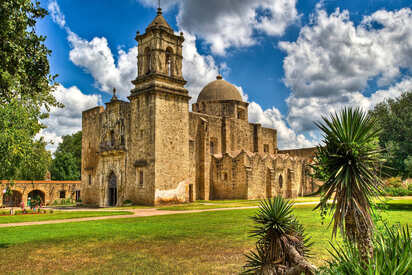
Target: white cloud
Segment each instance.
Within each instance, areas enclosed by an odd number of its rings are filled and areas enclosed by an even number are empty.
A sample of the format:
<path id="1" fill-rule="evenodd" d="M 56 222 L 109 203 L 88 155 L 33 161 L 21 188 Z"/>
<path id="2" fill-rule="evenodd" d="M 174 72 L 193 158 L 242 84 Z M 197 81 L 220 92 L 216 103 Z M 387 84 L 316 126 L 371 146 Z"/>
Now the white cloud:
<path id="1" fill-rule="evenodd" d="M 62 13 L 58 4 L 55 0 L 51 1 L 49 1 L 48 8 L 49 11 L 52 17 L 52 20 L 56 23 L 62 28 L 66 26 L 65 25 L 66 23 L 64 14 Z"/>
<path id="2" fill-rule="evenodd" d="M 65 27 L 68 34 L 68 40 L 72 47 L 69 55 L 72 62 L 92 75 L 98 88 L 104 92 L 111 93 L 113 87 L 116 87 L 121 97 L 128 96 L 132 85 L 130 81 L 137 76 L 137 46 L 126 51 L 119 49 L 117 65 L 106 37 L 95 37 L 89 41 L 83 39 Z M 97 105 L 102 100 L 98 96 L 85 96 L 76 87 L 66 88 L 59 86 L 56 92 L 56 98 L 67 106 L 62 110 L 56 109 L 52 110 L 50 118 L 44 122 L 49 127 L 40 134 L 48 141 L 56 141 L 51 147 L 55 150 L 63 135 L 74 133 L 81 129 L 81 112 L 86 109 Z M 209 55 L 201 55 L 196 48 L 196 37 L 183 29 L 185 41 L 183 49 L 183 76 L 188 82 L 186 86 L 192 98 L 190 103 L 194 103 L 202 88 L 210 82 L 215 80 L 219 70 L 229 74 L 230 70 L 225 63 L 217 65 L 213 57 Z M 285 148 L 307 147 L 314 144 L 301 135 L 296 135 L 292 129 L 288 128 L 283 117 L 276 108 L 263 111 L 258 103 L 252 102 L 249 108 L 250 122 L 260 123 L 265 127 L 270 127 L 278 130 L 279 146 Z M 272 8 L 276 10 L 282 9 L 282 1 L 267 1 L 261 4 L 273 4 Z M 262 17 L 261 28 L 269 28 L 270 21 Z M 64 18 L 56 1 L 52 1 L 54 9 Z M 236 86 L 246 102 L 248 97 L 241 87 Z M 169 1 L 169 7 L 178 1 Z M 81 100 L 84 104 L 77 104 L 76 100 Z M 275 28 L 272 32 L 276 32 Z"/>
<path id="3" fill-rule="evenodd" d="M 50 117 L 41 122 L 47 126 L 47 128 L 42 130 L 39 136 L 44 137 L 47 142 L 53 142 L 53 144 L 48 145 L 48 149 L 54 152 L 56 149 L 58 144 L 62 141 L 61 137 L 64 135 L 69 135 L 81 130 L 82 120 L 82 113 L 83 111 L 101 104 L 101 97 L 98 95 L 87 95 L 83 93 L 75 86 L 68 88 L 63 87 L 62 85 L 58 85 L 54 92 L 54 96 L 56 97 L 57 101 L 64 104 L 65 108 L 51 108 Z"/>
<path id="4" fill-rule="evenodd" d="M 112 93 L 113 88 L 117 89 L 119 95 L 124 98 L 129 95 L 133 86 L 131 82 L 137 75 L 137 47 L 130 48 L 127 52 L 121 49 L 118 50 L 118 61 L 116 63 L 111 50 L 105 37 L 95 37 L 90 41 L 81 38 L 70 30 L 68 33 L 68 40 L 72 47 L 69 55 L 70 59 L 74 64 L 83 68 L 92 75 L 96 82 L 96 87 L 101 90 L 107 93 Z"/>
<path id="5" fill-rule="evenodd" d="M 206 41 L 211 47 L 213 54 L 225 55 L 227 49 L 231 47 L 245 47 L 253 45 L 257 43 L 256 32 L 260 32 L 272 36 L 282 36 L 288 26 L 298 21 L 299 17 L 296 7 L 296 0 L 220 0 L 198 1 L 171 0 L 164 2 L 167 8 L 175 4 L 179 4 L 179 13 L 177 19 L 178 26 L 186 31 L 197 35 Z M 157 2 L 148 0 L 140 0 L 141 3 L 154 7 L 157 7 Z"/>
<path id="6" fill-rule="evenodd" d="M 249 121 L 255 123 L 259 123 L 264 127 L 276 129 L 278 134 L 278 147 L 282 149 L 286 149 L 303 148 L 315 146 L 317 144 L 316 140 L 308 140 L 305 136 L 301 134 L 297 134 L 294 130 L 288 127 L 285 121 L 283 116 L 277 108 L 273 107 L 271 109 L 263 110 L 260 105 L 254 102 L 251 102 L 248 109 L 249 113 Z"/>
<path id="7" fill-rule="evenodd" d="M 350 20 L 348 11 L 337 10 L 329 15 L 323 10 L 318 10 L 313 19 L 313 24 L 303 27 L 296 42 L 280 42 L 279 47 L 288 53 L 283 64 L 285 74 L 284 83 L 293 91 L 287 100 L 289 108 L 288 121 L 292 128 L 298 131 L 306 131 L 314 129 L 313 120 L 319 120 L 321 115 L 339 109 L 344 106 L 360 106 L 369 109 L 385 97 L 392 97 L 399 94 L 393 91 L 399 86 L 408 89 L 407 85 L 412 84 L 406 79 L 397 84 L 403 70 L 411 71 L 412 67 L 412 11 L 407 9 L 391 12 L 383 10 L 375 12 L 370 16 L 364 17 L 362 23 L 357 26 Z M 394 87 L 386 91 L 383 89 L 368 97 L 363 94 L 369 83 L 375 80 L 380 87 L 390 85 Z"/>

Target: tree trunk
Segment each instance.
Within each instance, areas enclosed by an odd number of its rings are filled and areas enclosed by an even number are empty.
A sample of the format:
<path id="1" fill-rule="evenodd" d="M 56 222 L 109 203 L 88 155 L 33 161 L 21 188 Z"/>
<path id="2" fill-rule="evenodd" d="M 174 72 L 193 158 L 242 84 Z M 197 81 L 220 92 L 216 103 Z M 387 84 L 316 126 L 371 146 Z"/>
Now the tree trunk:
<path id="1" fill-rule="evenodd" d="M 286 271 L 286 275 L 299 275 L 303 273 L 306 275 L 312 275 L 316 273 L 317 267 L 312 264 L 306 260 L 303 256 L 301 256 L 298 252 L 293 246 L 289 245 L 288 244 L 286 248 L 290 260 L 292 261 L 293 265 L 293 266 Z"/>
<path id="2" fill-rule="evenodd" d="M 349 211 L 345 217 L 345 232 L 346 236 L 350 242 L 356 243 L 359 252 L 362 260 L 366 263 L 373 254 L 373 247 L 371 237 L 371 230 L 362 217 L 358 217 L 357 221 L 356 223 L 355 216 L 356 215 L 353 211 Z"/>

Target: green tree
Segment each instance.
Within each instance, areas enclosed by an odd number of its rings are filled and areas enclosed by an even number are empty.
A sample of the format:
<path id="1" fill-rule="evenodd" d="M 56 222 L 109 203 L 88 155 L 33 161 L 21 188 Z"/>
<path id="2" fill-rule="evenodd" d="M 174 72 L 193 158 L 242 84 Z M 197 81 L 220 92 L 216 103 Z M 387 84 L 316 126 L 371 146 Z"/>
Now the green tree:
<path id="1" fill-rule="evenodd" d="M 326 180 L 321 189 L 321 199 L 317 208 L 326 209 L 328 200 L 332 200 L 331 210 L 333 214 L 333 234 L 335 235 L 338 228 L 349 241 L 356 244 L 363 258 L 366 262 L 372 251 L 372 239 L 373 223 L 371 216 L 371 198 L 382 191 L 382 182 L 378 175 L 381 151 L 377 139 L 380 131 L 375 118 L 359 109 L 347 108 L 328 117 L 323 117 L 323 121 L 316 124 L 324 134 L 323 146 L 318 146 L 315 159 L 315 165 L 326 175 Z"/>
<path id="2" fill-rule="evenodd" d="M 49 85 L 54 81 L 55 77 L 50 74 L 48 58 L 51 52 L 44 44 L 45 37 L 37 34 L 35 29 L 36 21 L 48 14 L 46 9 L 41 8 L 39 1 L 23 0 L 3 0 L 0 4 L 0 100 L 0 104 L 6 104 L 17 98 L 27 102 L 31 105 L 39 109 L 44 106 L 47 109 L 58 104 L 52 93 L 53 87 Z"/>
<path id="3" fill-rule="evenodd" d="M 58 180 L 79 180 L 81 175 L 81 158 L 82 136 L 82 132 L 80 131 L 71 135 L 63 136 L 63 141 L 59 145 L 54 155 L 50 171 L 53 179 Z"/>
<path id="4" fill-rule="evenodd" d="M 44 180 L 45 176 L 49 169 L 51 164 L 52 159 L 51 156 L 51 152 L 46 149 L 47 143 L 42 139 L 41 139 L 34 142 L 33 145 L 32 150 L 30 150 L 30 154 L 26 155 L 21 165 L 18 170 L 17 179 L 24 180 Z"/>
<path id="5" fill-rule="evenodd" d="M 6 104 L 0 104 L 0 179 L 16 179 L 19 166 L 24 162 L 26 156 L 30 154 L 33 147 L 33 137 L 41 128 L 35 113 L 37 110 L 32 108 L 21 102 L 20 100 L 15 99 Z"/>
<path id="6" fill-rule="evenodd" d="M 27 156 L 33 152 L 36 143 L 34 139 L 36 134 L 44 127 L 39 121 L 47 116 L 51 106 L 61 106 L 54 97 L 52 92 L 54 87 L 53 82 L 56 76 L 50 75 L 48 59 L 50 52 L 44 44 L 45 37 L 37 35 L 35 28 L 36 21 L 46 15 L 47 11 L 40 7 L 39 2 L 33 2 L 29 0 L 2 0 L 0 4 L 0 122 L 0 178 L 9 179 L 15 179 L 19 168 Z"/>
<path id="7" fill-rule="evenodd" d="M 375 106 L 371 113 L 376 119 L 378 123 L 383 130 L 379 136 L 379 143 L 381 147 L 385 149 L 385 160 L 384 167 L 388 167 L 388 169 L 384 169 L 384 175 L 399 176 L 404 178 L 408 177 L 412 177 L 412 167 L 409 162 L 412 158 L 412 92 L 403 93 L 398 99 L 390 99 Z"/>

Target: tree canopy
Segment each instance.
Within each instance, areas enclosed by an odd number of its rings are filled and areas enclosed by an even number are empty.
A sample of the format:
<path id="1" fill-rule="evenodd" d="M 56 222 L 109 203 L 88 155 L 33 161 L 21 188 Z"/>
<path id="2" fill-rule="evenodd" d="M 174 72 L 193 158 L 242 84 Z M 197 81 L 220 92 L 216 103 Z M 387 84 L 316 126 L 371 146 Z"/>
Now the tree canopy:
<path id="1" fill-rule="evenodd" d="M 2 0 L 0 4 L 0 124 L 0 179 L 16 179 L 31 155 L 32 158 L 43 141 L 36 141 L 35 137 L 44 126 L 40 123 L 41 119 L 46 118 L 51 106 L 61 107 L 53 95 L 54 83 L 55 76 L 50 75 L 48 57 L 51 53 L 44 44 L 45 37 L 38 35 L 35 28 L 37 20 L 42 18 L 47 14 L 46 10 L 40 7 L 40 3 L 29 0 Z"/>
<path id="2" fill-rule="evenodd" d="M 403 93 L 399 98 L 394 99 L 390 99 L 375 106 L 371 113 L 376 119 L 378 123 L 383 130 L 379 136 L 379 144 L 385 151 L 384 155 L 386 160 L 385 165 L 387 168 L 383 170 L 386 175 L 395 176 L 400 176 L 404 178 L 408 177 L 412 177 L 412 92 Z"/>
<path id="3" fill-rule="evenodd" d="M 52 176 L 52 179 L 57 180 L 79 180 L 81 175 L 81 156 L 82 136 L 82 132 L 80 131 L 71 135 L 63 136 L 63 141 L 59 145 L 54 155 L 50 171 Z"/>

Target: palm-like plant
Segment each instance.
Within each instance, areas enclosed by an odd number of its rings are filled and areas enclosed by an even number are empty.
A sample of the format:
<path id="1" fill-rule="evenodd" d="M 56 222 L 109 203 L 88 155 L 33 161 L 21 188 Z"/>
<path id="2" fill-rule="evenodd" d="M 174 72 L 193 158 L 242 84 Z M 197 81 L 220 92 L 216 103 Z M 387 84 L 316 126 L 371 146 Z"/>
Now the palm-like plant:
<path id="1" fill-rule="evenodd" d="M 297 221 L 292 212 L 292 208 L 293 204 L 285 200 L 281 197 L 276 197 L 272 199 L 265 200 L 260 203 L 259 209 L 255 216 L 251 218 L 257 223 L 251 233 L 253 237 L 257 237 L 256 252 L 252 251 L 246 255 L 247 259 L 247 263 L 244 267 L 245 269 L 244 274 L 283 274 L 287 272 L 290 274 L 313 274 L 316 268 L 304 259 L 308 256 L 308 249 L 311 244 L 306 236 L 302 225 Z"/>
<path id="2" fill-rule="evenodd" d="M 371 238 L 373 227 L 371 216 L 371 198 L 382 190 L 382 182 L 377 173 L 381 150 L 378 148 L 377 138 L 380 131 L 374 118 L 359 109 L 346 108 L 338 113 L 332 114 L 329 118 L 322 117 L 323 121 L 315 124 L 323 131 L 323 146 L 318 146 L 315 158 L 315 167 L 322 171 L 325 176 L 325 184 L 320 188 L 321 198 L 318 206 L 326 210 L 328 200 L 333 199 L 331 209 L 333 213 L 333 235 L 335 235 L 338 228 L 349 241 L 357 243 L 360 253 L 366 261 L 372 252 Z"/>
<path id="3" fill-rule="evenodd" d="M 384 229 L 376 234 L 374 244 L 374 252 L 372 257 L 366 265 L 362 260 L 361 256 L 356 246 L 348 242 L 336 246 L 332 244 L 332 251 L 330 251 L 332 259 L 328 261 L 328 265 L 322 268 L 320 274 L 324 275 L 348 274 L 373 275 L 383 274 L 388 275 L 406 275 L 411 274 L 412 258 L 412 236 L 407 225 L 404 226 L 396 225 L 390 227 L 386 225 Z"/>

